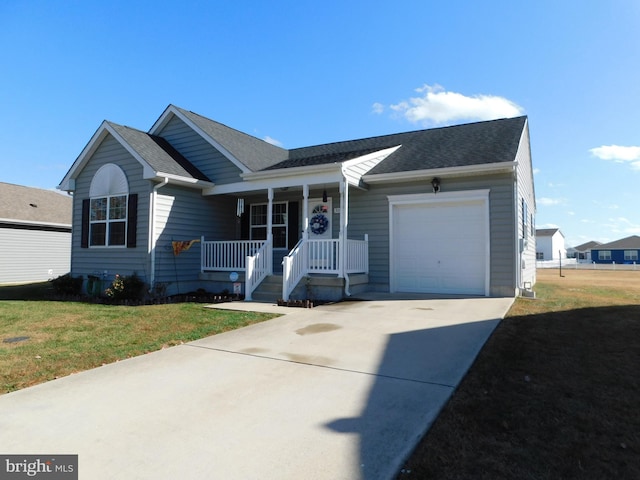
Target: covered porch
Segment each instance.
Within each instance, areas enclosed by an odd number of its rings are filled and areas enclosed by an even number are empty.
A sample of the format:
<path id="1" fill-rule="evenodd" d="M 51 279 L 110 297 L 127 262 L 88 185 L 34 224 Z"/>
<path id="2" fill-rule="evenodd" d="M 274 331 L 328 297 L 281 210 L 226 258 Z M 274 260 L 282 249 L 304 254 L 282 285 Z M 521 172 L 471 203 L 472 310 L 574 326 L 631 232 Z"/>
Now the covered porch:
<path id="1" fill-rule="evenodd" d="M 268 187 L 264 204 L 264 194 L 257 197 L 247 192 L 248 199 L 237 196 L 237 219 L 243 218 L 246 224 L 236 227 L 236 240 L 214 240 L 201 237 L 201 279 L 224 278 L 232 279 L 235 284 L 244 283 L 243 293 L 246 301 L 254 301 L 254 294 L 263 282 L 269 283 L 277 299 L 289 300 L 297 287 L 300 297 L 300 284 L 332 286 L 331 299 L 350 295 L 353 279 L 360 285 L 366 280 L 369 270 L 369 240 L 366 234 L 358 238 L 348 238 L 348 183 L 343 179 L 330 193 L 339 193 L 339 206 L 334 205 L 324 186 L 320 196 L 307 183 L 296 189 Z M 286 191 L 288 200 L 283 202 L 283 195 Z"/>

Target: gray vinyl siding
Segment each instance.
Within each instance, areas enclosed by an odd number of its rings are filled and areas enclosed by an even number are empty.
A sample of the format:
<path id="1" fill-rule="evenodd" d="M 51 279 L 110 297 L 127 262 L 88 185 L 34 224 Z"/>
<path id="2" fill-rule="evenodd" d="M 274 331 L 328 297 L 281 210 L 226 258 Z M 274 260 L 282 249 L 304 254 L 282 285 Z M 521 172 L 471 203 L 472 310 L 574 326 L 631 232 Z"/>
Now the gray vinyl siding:
<path id="1" fill-rule="evenodd" d="M 389 260 L 389 195 L 412 194 L 432 192 L 431 186 L 423 181 L 399 184 L 371 185 L 368 191 L 350 188 L 349 226 L 348 238 L 361 238 L 365 234 L 369 234 L 369 284 L 372 290 L 388 291 L 390 283 Z M 511 173 L 500 175 L 445 179 L 442 183 L 442 191 L 464 191 L 489 188 L 490 228 L 490 296 L 513 295 L 514 290 L 513 265 L 514 228 L 513 191 L 513 181 Z"/>
<path id="2" fill-rule="evenodd" d="M 534 285 L 536 281 L 536 250 L 535 219 L 536 211 L 535 196 L 530 148 L 529 131 L 525 127 L 523 133 L 518 152 L 516 156 L 517 165 L 516 172 L 517 176 L 518 204 L 518 223 L 517 228 L 518 234 L 518 238 L 523 238 L 527 240 L 527 245 L 521 255 L 521 261 L 519 267 L 521 270 L 519 288 L 523 288 L 526 281 Z M 523 231 L 522 204 L 521 200 L 519 200 L 524 198 L 527 205 L 529 217 L 527 220 L 527 232 Z M 533 214 L 533 223 L 532 225 L 531 214 Z"/>
<path id="3" fill-rule="evenodd" d="M 71 231 L 58 231 L 17 228 L 0 228 L 0 283 L 38 282 L 45 281 L 70 272 L 71 242 Z"/>
<path id="4" fill-rule="evenodd" d="M 221 184 L 232 183 L 241 181 L 240 175 L 241 171 L 228 159 L 197 133 L 178 118 L 174 116 L 158 134 L 164 138 L 179 152 L 203 173 L 213 182 L 217 184 Z"/>
<path id="5" fill-rule="evenodd" d="M 150 268 L 148 252 L 149 210 L 149 199 L 152 186 L 150 181 L 142 179 L 143 169 L 139 162 L 118 142 L 109 134 L 100 144 L 89 161 L 76 178 L 76 187 L 73 204 L 73 223 L 71 271 L 74 276 L 82 275 L 86 280 L 88 275 L 96 275 L 104 278 L 104 283 L 108 285 L 116 274 L 129 275 L 135 273 L 145 281 L 149 280 Z M 82 203 L 83 199 L 89 198 L 89 190 L 92 178 L 100 167 L 108 163 L 116 164 L 123 170 L 128 180 L 130 194 L 138 194 L 138 207 L 136 241 L 136 248 L 114 247 L 97 247 L 81 248 Z"/>
<path id="6" fill-rule="evenodd" d="M 169 185 L 158 189 L 156 220 L 156 233 L 157 237 L 155 254 L 156 268 L 156 283 L 165 284 L 168 294 L 184 293 L 198 289 L 199 283 L 201 243 L 194 243 L 190 249 L 175 256 L 173 253 L 172 242 L 199 239 L 204 235 L 207 240 L 230 240 L 236 238 L 236 200 L 232 197 L 217 196 L 213 197 L 203 197 L 199 191 Z"/>

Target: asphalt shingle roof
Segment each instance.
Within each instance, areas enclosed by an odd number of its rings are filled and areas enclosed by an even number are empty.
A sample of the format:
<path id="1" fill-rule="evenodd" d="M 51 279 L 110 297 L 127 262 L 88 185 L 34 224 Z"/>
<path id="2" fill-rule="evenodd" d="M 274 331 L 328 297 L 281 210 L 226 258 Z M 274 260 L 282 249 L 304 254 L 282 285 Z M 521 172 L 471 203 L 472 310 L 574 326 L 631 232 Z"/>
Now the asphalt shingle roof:
<path id="1" fill-rule="evenodd" d="M 557 232 L 560 230 L 557 228 L 551 228 L 549 229 L 536 229 L 536 236 L 552 236 Z"/>
<path id="2" fill-rule="evenodd" d="M 634 235 L 608 243 L 599 245 L 593 248 L 600 250 L 607 249 L 640 249 L 640 236 Z"/>
<path id="3" fill-rule="evenodd" d="M 595 241 L 590 241 L 575 247 L 574 246 L 574 250 L 583 252 L 587 251 L 593 248 L 599 247 L 602 243 Z"/>
<path id="4" fill-rule="evenodd" d="M 106 122 L 155 170 L 155 171 L 195 179 L 209 181 L 207 177 L 176 150 L 163 138 L 149 134 L 133 128 L 120 125 L 110 122 Z"/>
<path id="5" fill-rule="evenodd" d="M 190 111 L 179 108 L 174 105 L 173 107 L 186 117 L 208 135 L 233 155 L 235 159 L 247 166 L 252 172 L 266 168 L 287 158 L 288 154 L 287 150 L 212 120 Z"/>
<path id="6" fill-rule="evenodd" d="M 342 162 L 372 152 L 401 145 L 402 146 L 370 171 L 369 174 L 379 174 L 507 162 L 514 161 L 526 120 L 525 116 L 496 120 L 408 132 L 301 148 L 290 150 L 286 160 L 266 168 L 267 170 Z"/>
<path id="7" fill-rule="evenodd" d="M 0 182 L 0 219 L 14 220 L 34 224 L 54 224 L 71 226 L 72 220 L 72 198 L 54 191 Z"/>

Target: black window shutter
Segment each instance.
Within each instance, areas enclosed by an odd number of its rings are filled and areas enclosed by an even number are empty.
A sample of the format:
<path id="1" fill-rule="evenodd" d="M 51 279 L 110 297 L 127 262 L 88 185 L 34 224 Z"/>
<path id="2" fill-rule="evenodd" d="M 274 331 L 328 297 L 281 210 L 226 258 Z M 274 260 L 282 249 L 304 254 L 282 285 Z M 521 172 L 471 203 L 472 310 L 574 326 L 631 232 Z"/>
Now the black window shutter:
<path id="1" fill-rule="evenodd" d="M 288 229 L 288 249 L 291 250 L 297 243 L 301 236 L 299 221 L 299 206 L 298 202 L 292 201 L 288 203 L 288 218 L 289 222 Z"/>
<path id="2" fill-rule="evenodd" d="M 128 211 L 127 244 L 127 248 L 136 248 L 137 215 L 138 205 L 138 194 L 130 194 L 128 202 Z"/>
<path id="3" fill-rule="evenodd" d="M 82 202 L 81 232 L 81 248 L 88 248 L 89 244 L 89 223 L 90 203 L 90 199 L 83 199 Z"/>

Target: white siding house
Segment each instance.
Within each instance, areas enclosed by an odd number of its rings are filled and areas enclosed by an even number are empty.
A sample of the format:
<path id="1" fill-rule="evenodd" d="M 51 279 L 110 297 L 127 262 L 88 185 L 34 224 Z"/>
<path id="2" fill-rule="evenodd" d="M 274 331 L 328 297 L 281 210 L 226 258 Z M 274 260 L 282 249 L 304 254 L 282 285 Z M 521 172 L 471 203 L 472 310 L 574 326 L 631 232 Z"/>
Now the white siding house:
<path id="1" fill-rule="evenodd" d="M 541 261 L 565 259 L 567 257 L 564 236 L 558 228 L 552 228 L 550 229 L 540 229 L 536 230 L 536 259 Z"/>
<path id="2" fill-rule="evenodd" d="M 70 272 L 71 242 L 71 212 L 72 200 L 70 196 L 47 190 L 0 182 L 0 283 L 21 283 L 45 281 Z"/>
<path id="3" fill-rule="evenodd" d="M 514 296 L 535 283 L 535 202 L 527 117 L 517 117 L 338 142 L 286 150 L 185 109 L 169 105 L 147 133 L 104 121 L 64 177 L 59 188 L 74 193 L 72 273 L 76 275 L 119 275 L 138 274 L 152 288 L 161 283 L 163 292 L 176 293 L 202 288 L 212 291 L 241 287 L 245 298 L 271 300 L 310 296 L 325 299 L 338 299 L 364 291 L 505 296 Z M 103 211 L 112 199 L 118 207 L 102 221 Z M 191 246 L 187 251 L 173 250 L 176 241 Z M 266 285 L 278 287 L 269 295 Z"/>

